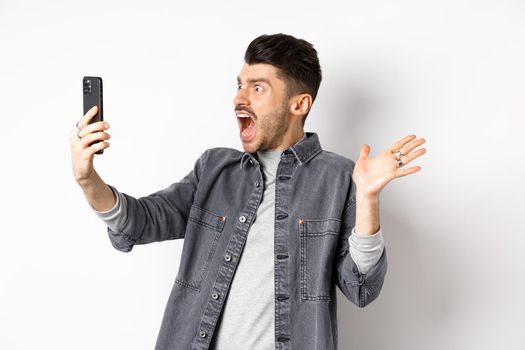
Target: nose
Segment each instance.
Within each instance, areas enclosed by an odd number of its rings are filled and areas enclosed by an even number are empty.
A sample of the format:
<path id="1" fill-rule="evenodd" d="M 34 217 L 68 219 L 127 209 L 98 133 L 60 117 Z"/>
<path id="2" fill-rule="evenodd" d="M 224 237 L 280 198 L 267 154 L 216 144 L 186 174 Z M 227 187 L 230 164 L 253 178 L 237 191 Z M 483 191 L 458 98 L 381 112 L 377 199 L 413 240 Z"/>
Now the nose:
<path id="1" fill-rule="evenodd" d="M 247 93 L 246 89 L 241 89 L 238 89 L 236 94 L 233 100 L 233 102 L 235 106 L 242 105 L 249 105 L 250 103 Z"/>

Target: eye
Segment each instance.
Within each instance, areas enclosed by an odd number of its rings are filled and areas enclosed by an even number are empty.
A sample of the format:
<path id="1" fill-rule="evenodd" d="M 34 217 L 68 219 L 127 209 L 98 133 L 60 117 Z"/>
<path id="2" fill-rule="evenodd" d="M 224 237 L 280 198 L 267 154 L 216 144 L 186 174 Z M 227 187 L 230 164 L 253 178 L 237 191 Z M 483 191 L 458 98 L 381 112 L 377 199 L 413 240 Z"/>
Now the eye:
<path id="1" fill-rule="evenodd" d="M 255 91 L 258 92 L 262 92 L 263 90 L 263 89 L 260 85 L 256 85 L 255 87 Z"/>
<path id="2" fill-rule="evenodd" d="M 237 85 L 237 90 L 238 90 L 242 89 L 242 85 L 243 84 L 239 83 Z"/>

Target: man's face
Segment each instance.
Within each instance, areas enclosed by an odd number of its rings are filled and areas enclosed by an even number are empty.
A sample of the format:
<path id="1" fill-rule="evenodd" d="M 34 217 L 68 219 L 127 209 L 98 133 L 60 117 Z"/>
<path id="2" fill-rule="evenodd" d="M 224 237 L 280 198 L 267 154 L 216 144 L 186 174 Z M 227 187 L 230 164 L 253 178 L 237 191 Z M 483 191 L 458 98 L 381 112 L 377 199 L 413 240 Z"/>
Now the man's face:
<path id="1" fill-rule="evenodd" d="M 240 137 L 244 150 L 252 154 L 258 151 L 269 151 L 281 149 L 283 138 L 289 126 L 288 101 L 285 82 L 277 76 L 279 70 L 270 64 L 244 64 L 238 77 L 238 84 L 237 93 L 234 99 L 235 111 L 240 132 Z"/>

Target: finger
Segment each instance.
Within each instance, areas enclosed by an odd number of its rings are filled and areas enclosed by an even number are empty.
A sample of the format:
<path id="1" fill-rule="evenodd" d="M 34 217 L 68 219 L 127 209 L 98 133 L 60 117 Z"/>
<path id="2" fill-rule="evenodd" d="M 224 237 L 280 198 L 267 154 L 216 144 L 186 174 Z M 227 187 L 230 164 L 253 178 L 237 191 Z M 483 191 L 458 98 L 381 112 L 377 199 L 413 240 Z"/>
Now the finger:
<path id="1" fill-rule="evenodd" d="M 395 177 L 397 178 L 409 175 L 410 174 L 412 174 L 421 170 L 421 166 L 413 166 L 415 167 L 405 168 L 398 168 L 395 172 Z"/>
<path id="2" fill-rule="evenodd" d="M 75 127 L 75 128 L 71 130 L 70 135 L 70 143 L 76 143 L 76 141 L 78 141 L 77 133 L 80 131 Z"/>
<path id="3" fill-rule="evenodd" d="M 101 140 L 107 140 L 111 137 L 109 133 L 103 132 L 95 132 L 97 133 L 92 133 L 85 136 L 81 139 L 82 144 L 84 147 L 88 147 L 92 142 L 95 142 Z"/>
<path id="4" fill-rule="evenodd" d="M 425 148 L 421 148 L 405 156 L 401 157 L 401 162 L 402 160 L 403 164 L 407 164 L 417 158 L 426 153 L 426 149 Z"/>
<path id="5" fill-rule="evenodd" d="M 103 121 L 99 121 L 91 124 L 89 124 L 81 128 L 78 132 L 78 137 L 82 137 L 91 133 L 108 129 L 109 128 L 109 124 L 108 123 Z"/>
<path id="6" fill-rule="evenodd" d="M 87 159 L 91 157 L 97 152 L 104 149 L 108 148 L 110 145 L 110 143 L 106 141 L 102 141 L 94 144 L 84 150 L 84 157 Z"/>
<path id="7" fill-rule="evenodd" d="M 390 151 L 393 153 L 397 152 L 400 149 L 406 144 L 416 138 L 416 135 L 409 135 L 397 141 L 391 146 Z"/>
<path id="8" fill-rule="evenodd" d="M 366 159 L 368 159 L 369 154 L 371 149 L 369 145 L 365 144 L 364 144 L 361 146 L 359 158 Z"/>
<path id="9" fill-rule="evenodd" d="M 399 149 L 403 155 L 406 155 L 410 153 L 411 151 L 425 143 L 427 141 L 423 138 L 421 138 L 410 142 L 404 146 L 400 149 Z"/>
<path id="10" fill-rule="evenodd" d="M 94 105 L 83 117 L 81 117 L 77 124 L 77 128 L 82 128 L 88 124 L 89 124 L 89 122 L 98 112 L 98 106 Z"/>

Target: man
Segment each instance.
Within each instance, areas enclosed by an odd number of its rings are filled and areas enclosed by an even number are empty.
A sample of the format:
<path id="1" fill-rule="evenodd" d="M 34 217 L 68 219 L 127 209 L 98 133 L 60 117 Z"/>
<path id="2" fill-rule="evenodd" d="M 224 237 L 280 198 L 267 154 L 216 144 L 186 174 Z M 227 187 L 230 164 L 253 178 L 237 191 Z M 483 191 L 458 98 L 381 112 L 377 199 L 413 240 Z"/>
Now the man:
<path id="1" fill-rule="evenodd" d="M 244 152 L 226 148 L 207 149 L 196 162 L 193 170 L 180 181 L 148 196 L 136 199 L 103 182 L 93 168 L 93 155 L 99 150 L 109 147 L 106 122 L 87 124 L 96 113 L 96 107 L 81 118 L 70 140 L 74 174 L 92 208 L 107 223 L 109 238 L 116 249 L 127 252 L 136 244 L 184 238 L 180 266 L 168 301 L 155 349 L 337 349 L 336 285 L 350 301 L 363 308 L 376 298 L 381 290 L 387 266 L 383 240 L 379 222 L 379 192 L 392 179 L 418 172 L 420 167 L 401 168 L 424 153 L 423 140 L 411 135 L 398 141 L 375 158 L 369 158 L 370 147 L 363 144 L 357 163 L 322 149 L 317 134 L 303 131 L 304 122 L 316 97 L 321 80 L 321 70 L 316 51 L 310 43 L 284 34 L 260 36 L 250 43 L 245 55 L 245 62 L 238 77 L 238 91 L 233 101 Z"/>

